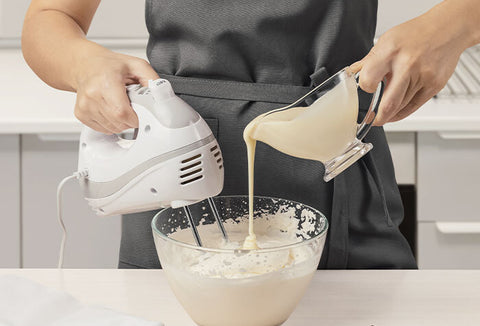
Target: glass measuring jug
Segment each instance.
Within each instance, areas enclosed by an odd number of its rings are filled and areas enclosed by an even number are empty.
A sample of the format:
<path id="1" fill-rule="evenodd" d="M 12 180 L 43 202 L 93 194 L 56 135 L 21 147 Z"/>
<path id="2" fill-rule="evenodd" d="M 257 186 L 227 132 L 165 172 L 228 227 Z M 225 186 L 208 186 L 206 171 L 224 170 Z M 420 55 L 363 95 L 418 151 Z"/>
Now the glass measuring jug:
<path id="1" fill-rule="evenodd" d="M 354 74 L 348 67 L 341 70 L 301 98 L 286 107 L 270 111 L 257 117 L 248 124 L 244 131 L 244 138 L 263 142 L 282 152 L 296 157 L 321 161 L 325 167 L 324 181 L 329 181 L 350 166 L 373 148 L 373 144 L 361 142 L 371 127 L 377 112 L 384 88 L 383 80 L 378 86 L 373 96 L 365 117 L 361 123 L 357 124 L 359 109 L 359 97 L 358 74 Z"/>

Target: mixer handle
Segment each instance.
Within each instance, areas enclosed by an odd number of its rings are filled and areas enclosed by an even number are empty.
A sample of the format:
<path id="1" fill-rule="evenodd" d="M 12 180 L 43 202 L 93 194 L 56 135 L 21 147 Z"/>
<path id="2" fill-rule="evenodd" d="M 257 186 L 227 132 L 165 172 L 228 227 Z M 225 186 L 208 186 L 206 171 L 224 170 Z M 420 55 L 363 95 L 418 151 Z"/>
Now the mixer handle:
<path id="1" fill-rule="evenodd" d="M 155 131 L 160 124 L 163 128 L 177 129 L 189 126 L 199 120 L 200 116 L 191 106 L 175 95 L 170 83 L 166 80 L 160 78 L 156 80 L 150 80 L 148 88 L 137 84 L 127 86 L 127 92 L 133 109 L 138 116 L 139 128 L 135 130 L 135 140 L 143 139 L 147 134 Z M 84 131 L 82 131 L 82 143 L 89 143 L 95 146 L 100 146 L 103 150 L 111 152 L 124 151 L 130 149 L 124 144 L 120 145 L 121 138 L 118 134 L 109 135 L 101 133 L 84 126 Z"/>
<path id="2" fill-rule="evenodd" d="M 111 154 L 121 151 L 125 151 L 130 148 L 124 146 L 126 145 L 121 146 L 120 143 L 123 139 L 117 134 L 106 134 L 94 130 L 89 127 L 84 125 L 81 135 L 80 144 L 81 148 L 86 146 L 100 149 L 106 154 L 110 153 Z M 144 137 L 144 134 L 148 133 L 158 122 L 154 115 L 147 109 L 141 105 L 132 102 L 132 107 L 138 116 L 139 124 L 139 128 L 135 130 L 135 142 L 130 145 L 132 145 Z"/>
<path id="3" fill-rule="evenodd" d="M 117 134 L 107 134 L 100 132 L 97 131 L 85 125 L 84 124 L 82 131 L 82 143 L 110 143 L 118 141 L 119 137 Z"/>
<path id="4" fill-rule="evenodd" d="M 385 86 L 385 82 L 383 79 L 378 85 L 371 102 L 368 111 L 363 120 L 357 127 L 357 139 L 361 141 L 366 135 L 369 131 L 376 117 L 381 99 L 382 98 Z M 357 83 L 357 88 L 359 88 L 359 71 L 355 75 L 355 79 Z"/>

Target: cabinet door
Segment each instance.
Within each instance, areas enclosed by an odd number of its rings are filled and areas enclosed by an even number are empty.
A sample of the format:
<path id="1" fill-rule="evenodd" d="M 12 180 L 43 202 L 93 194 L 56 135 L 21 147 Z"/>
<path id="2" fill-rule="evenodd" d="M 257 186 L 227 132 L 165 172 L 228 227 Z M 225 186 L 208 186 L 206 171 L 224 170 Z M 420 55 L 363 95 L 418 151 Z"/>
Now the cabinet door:
<path id="1" fill-rule="evenodd" d="M 56 211 L 56 192 L 59 182 L 65 177 L 70 175 L 76 170 L 78 153 L 78 135 L 54 135 L 50 137 L 40 135 L 43 139 L 36 135 L 24 135 L 22 140 L 22 220 L 23 266 L 31 268 L 51 268 L 56 266 L 57 262 L 61 237 L 61 230 L 57 222 Z M 118 263 L 118 257 L 120 238 L 120 216 L 98 217 L 92 212 L 84 199 L 79 186 L 75 179 L 65 185 L 63 195 L 63 216 L 68 234 L 65 253 L 65 268 L 115 268 Z"/>
<path id="2" fill-rule="evenodd" d="M 403 185 L 414 185 L 416 182 L 416 138 L 414 132 L 387 132 L 386 135 L 390 149 L 394 165 L 397 183 Z"/>
<path id="3" fill-rule="evenodd" d="M 96 13 L 88 34 L 89 38 L 145 38 L 148 34 L 145 24 L 145 14 L 144 16 L 145 1 L 141 0 L 102 0 Z M 0 0 L 0 38 L 19 38 L 21 35 L 22 26 L 25 14 L 31 0 L 13 0 L 15 1 Z"/>
<path id="4" fill-rule="evenodd" d="M 425 221 L 464 222 L 469 221 L 480 222 L 480 212 L 479 205 L 480 193 L 479 189 L 480 181 L 480 132 L 424 132 L 418 134 L 418 221 Z"/>
<path id="5" fill-rule="evenodd" d="M 0 229 L 0 268 L 16 268 L 20 267 L 20 168 L 19 135 L 0 135 Z"/>
<path id="6" fill-rule="evenodd" d="M 420 222 L 418 225 L 418 260 L 419 268 L 424 269 L 480 269 L 480 223 L 476 222 Z"/>

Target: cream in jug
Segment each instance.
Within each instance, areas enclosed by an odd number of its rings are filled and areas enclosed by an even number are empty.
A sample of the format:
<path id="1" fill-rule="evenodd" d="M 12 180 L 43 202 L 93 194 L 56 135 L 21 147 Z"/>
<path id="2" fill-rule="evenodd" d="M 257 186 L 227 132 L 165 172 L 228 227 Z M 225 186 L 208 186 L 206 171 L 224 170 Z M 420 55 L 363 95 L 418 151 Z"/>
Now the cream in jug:
<path id="1" fill-rule="evenodd" d="M 253 195 L 255 146 L 257 141 L 261 141 L 284 153 L 297 157 L 325 162 L 343 153 L 356 138 L 357 130 L 358 104 L 357 84 L 355 78 L 345 78 L 339 83 L 309 106 L 305 107 L 295 107 L 271 111 L 259 116 L 250 122 L 246 127 L 243 134 L 247 149 L 248 156 L 249 196 L 249 234 L 245 240 L 243 249 L 257 249 L 253 225 Z"/>
<path id="2" fill-rule="evenodd" d="M 244 137 L 248 148 L 249 139 L 261 141 L 284 153 L 300 158 L 316 160 L 323 162 L 341 154 L 355 138 L 357 130 L 358 104 L 357 86 L 354 78 L 345 79 L 321 97 L 308 107 L 295 107 L 288 109 L 269 112 L 258 117 L 249 123 L 244 131 Z"/>

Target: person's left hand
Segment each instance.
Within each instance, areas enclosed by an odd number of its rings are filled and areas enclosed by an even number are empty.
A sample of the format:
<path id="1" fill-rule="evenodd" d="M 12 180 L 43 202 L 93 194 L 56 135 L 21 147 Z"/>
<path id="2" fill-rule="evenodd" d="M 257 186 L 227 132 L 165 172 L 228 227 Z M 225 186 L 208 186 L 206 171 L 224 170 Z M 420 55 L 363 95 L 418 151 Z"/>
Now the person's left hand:
<path id="1" fill-rule="evenodd" d="M 360 71 L 359 85 L 366 92 L 373 93 L 381 80 L 386 79 L 386 87 L 374 125 L 380 126 L 386 123 L 401 120 L 414 112 L 443 88 L 454 71 L 461 54 L 470 44 L 462 28 L 456 26 L 454 21 L 446 21 L 451 16 L 444 6 L 437 6 L 425 14 L 393 28 L 380 37 L 377 43 L 365 57 L 351 66 L 351 70 L 355 72 Z"/>

